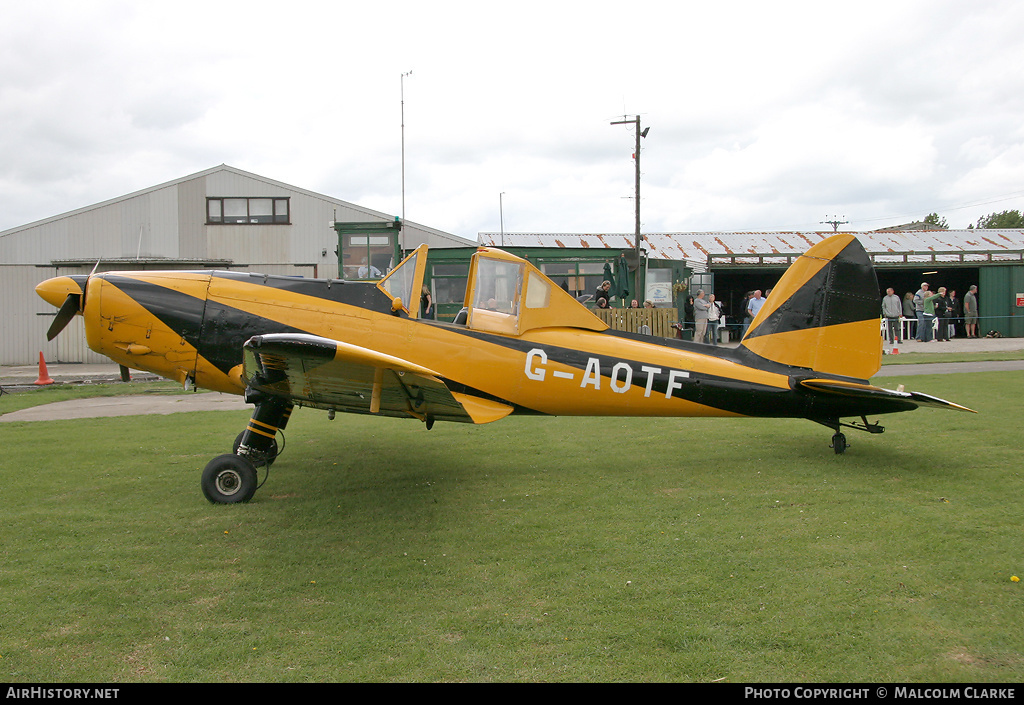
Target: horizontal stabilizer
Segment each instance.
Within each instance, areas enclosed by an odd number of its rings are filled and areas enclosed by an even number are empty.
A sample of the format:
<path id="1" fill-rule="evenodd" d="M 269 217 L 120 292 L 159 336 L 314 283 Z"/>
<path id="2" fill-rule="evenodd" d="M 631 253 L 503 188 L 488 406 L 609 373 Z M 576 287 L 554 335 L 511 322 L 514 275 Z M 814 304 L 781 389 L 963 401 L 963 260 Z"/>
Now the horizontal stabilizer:
<path id="1" fill-rule="evenodd" d="M 889 400 L 911 404 L 915 406 L 924 406 L 977 413 L 972 409 L 922 393 L 891 390 L 878 387 L 868 384 L 826 379 L 807 379 L 798 381 L 800 386 L 811 390 L 860 399 Z"/>

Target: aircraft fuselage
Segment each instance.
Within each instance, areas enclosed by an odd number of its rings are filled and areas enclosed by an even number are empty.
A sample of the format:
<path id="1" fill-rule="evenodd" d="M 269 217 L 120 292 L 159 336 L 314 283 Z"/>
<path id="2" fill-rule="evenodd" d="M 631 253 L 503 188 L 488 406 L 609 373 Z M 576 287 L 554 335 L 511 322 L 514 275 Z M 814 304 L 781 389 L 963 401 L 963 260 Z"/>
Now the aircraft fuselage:
<path id="1" fill-rule="evenodd" d="M 512 405 L 518 413 L 618 416 L 816 416 L 814 396 L 793 387 L 791 376 L 823 376 L 774 364 L 746 352 L 634 334 L 555 327 L 529 331 L 520 336 L 508 336 L 392 313 L 390 298 L 372 284 L 223 272 L 102 273 L 90 279 L 84 311 L 89 346 L 120 364 L 212 390 L 242 395 L 242 344 L 251 337 L 271 333 L 306 333 L 386 352 L 438 372 L 451 388 Z M 830 408 L 828 415 L 850 416 L 900 410 L 892 401 L 850 400 L 840 412 Z"/>

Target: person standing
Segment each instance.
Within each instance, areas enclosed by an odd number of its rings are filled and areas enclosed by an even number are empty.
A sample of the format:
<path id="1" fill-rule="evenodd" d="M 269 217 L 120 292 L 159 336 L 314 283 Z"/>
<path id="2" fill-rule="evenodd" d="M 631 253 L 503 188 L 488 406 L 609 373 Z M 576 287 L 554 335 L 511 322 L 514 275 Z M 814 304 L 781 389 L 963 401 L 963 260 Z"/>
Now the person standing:
<path id="1" fill-rule="evenodd" d="M 917 340 L 920 342 L 930 342 L 932 339 L 932 324 L 934 320 L 934 313 L 928 315 L 925 310 L 925 302 L 927 297 L 931 295 L 928 283 L 923 281 L 920 289 L 914 294 L 914 300 L 915 313 L 918 321 L 917 330 Z M 931 309 L 933 312 L 933 305 Z"/>
<path id="2" fill-rule="evenodd" d="M 694 297 L 690 295 L 687 295 L 684 305 L 684 312 L 683 326 L 682 330 L 690 330 L 692 325 L 694 322 Z"/>
<path id="3" fill-rule="evenodd" d="M 709 300 L 708 323 L 708 332 L 711 344 L 717 346 L 719 342 L 719 326 L 722 319 L 721 311 L 721 307 L 718 303 L 714 294 L 709 294 Z"/>
<path id="4" fill-rule="evenodd" d="M 915 337 L 916 333 L 916 314 L 914 306 L 914 294 L 911 292 L 906 292 L 903 301 L 903 318 L 908 319 L 907 326 L 907 337 Z"/>
<path id="5" fill-rule="evenodd" d="M 968 292 L 964 297 L 963 311 L 964 310 L 965 331 L 967 338 L 977 338 L 978 308 L 977 295 L 978 289 L 977 285 L 971 285 Z"/>
<path id="6" fill-rule="evenodd" d="M 947 296 L 947 291 L 945 287 L 939 287 L 937 293 L 930 297 L 926 298 L 926 306 L 930 303 L 933 309 L 934 315 L 937 322 L 936 339 L 937 342 L 948 342 L 949 338 L 948 331 L 948 327 L 951 316 L 951 308 L 949 299 Z"/>
<path id="7" fill-rule="evenodd" d="M 888 338 L 891 344 L 895 344 L 900 342 L 900 317 L 902 313 L 902 302 L 899 296 L 895 295 L 894 289 L 890 287 L 886 290 L 886 294 L 882 300 L 882 314 L 886 320 L 888 334 Z"/>
<path id="8" fill-rule="evenodd" d="M 958 337 L 963 317 L 962 302 L 955 290 L 950 290 L 948 297 L 950 304 L 949 336 L 951 339 Z"/>
<path id="9" fill-rule="evenodd" d="M 420 308 L 419 317 L 431 319 L 434 318 L 434 312 L 432 304 L 432 298 L 429 290 L 427 286 L 423 286 L 421 293 Z"/>
<path id="10" fill-rule="evenodd" d="M 702 343 L 707 342 L 705 341 L 709 317 L 709 310 L 710 306 L 703 290 L 698 290 L 697 296 L 694 300 L 694 314 L 695 328 L 694 341 Z"/>
<path id="11" fill-rule="evenodd" d="M 937 341 L 933 334 L 937 332 L 935 326 L 937 316 L 935 310 L 936 301 L 944 296 L 937 291 L 933 292 L 925 291 L 922 300 L 925 331 L 926 342 L 932 342 Z"/>
<path id="12" fill-rule="evenodd" d="M 750 299 L 753 295 L 752 291 L 747 291 L 741 302 L 739 314 L 736 318 L 741 328 L 739 333 L 740 339 L 745 334 L 749 323 L 747 311 Z"/>
<path id="13" fill-rule="evenodd" d="M 762 295 L 761 290 L 755 290 L 751 298 L 747 303 L 747 312 L 748 320 L 745 324 L 744 329 L 744 334 L 753 320 L 761 309 L 766 299 Z"/>

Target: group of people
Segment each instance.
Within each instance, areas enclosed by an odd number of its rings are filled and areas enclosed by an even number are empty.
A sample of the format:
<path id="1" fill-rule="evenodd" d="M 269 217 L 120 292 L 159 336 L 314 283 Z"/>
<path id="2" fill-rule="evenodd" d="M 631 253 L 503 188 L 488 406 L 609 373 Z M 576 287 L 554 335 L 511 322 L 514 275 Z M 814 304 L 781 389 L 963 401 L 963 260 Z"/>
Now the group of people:
<path id="1" fill-rule="evenodd" d="M 698 290 L 696 297 L 688 297 L 684 311 L 684 319 L 682 325 L 675 325 L 682 330 L 691 320 L 694 325 L 694 341 L 718 346 L 719 340 L 719 330 L 726 325 L 726 316 L 721 305 L 713 293 L 709 294 L 702 290 Z"/>
<path id="2" fill-rule="evenodd" d="M 972 284 L 961 302 L 954 289 L 949 291 L 943 286 L 932 292 L 928 283 L 924 282 L 916 293 L 907 292 L 901 301 L 892 287 L 888 288 L 882 302 L 882 314 L 886 321 L 889 340 L 894 343 L 901 342 L 901 317 L 916 321 L 915 339 L 919 342 L 944 342 L 955 336 L 955 326 L 962 321 L 966 338 L 978 338 L 978 286 Z"/>
<path id="3" fill-rule="evenodd" d="M 688 297 L 685 304 L 683 324 L 676 327 L 687 327 L 692 322 L 694 330 L 694 341 L 717 345 L 719 341 L 719 331 L 727 325 L 727 316 L 721 302 L 717 301 L 715 295 L 698 290 L 697 297 Z M 766 301 L 767 294 L 763 295 L 760 290 L 747 292 L 742 302 L 741 314 L 739 318 L 742 322 L 742 336 L 745 332 Z"/>
<path id="4" fill-rule="evenodd" d="M 611 290 L 611 282 L 606 280 L 599 285 L 595 293 L 594 298 L 596 307 L 604 309 L 609 308 L 612 295 Z M 643 302 L 642 308 L 649 309 L 654 309 L 654 304 L 650 299 Z M 636 309 L 641 307 L 639 301 L 635 299 L 631 301 L 630 308 Z"/>

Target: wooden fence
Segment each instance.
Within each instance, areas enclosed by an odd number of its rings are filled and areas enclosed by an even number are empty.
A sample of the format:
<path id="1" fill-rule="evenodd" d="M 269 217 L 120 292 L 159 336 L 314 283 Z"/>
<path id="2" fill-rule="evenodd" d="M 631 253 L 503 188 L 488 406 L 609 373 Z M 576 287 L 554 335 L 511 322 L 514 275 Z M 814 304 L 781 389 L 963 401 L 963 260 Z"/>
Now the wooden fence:
<path id="1" fill-rule="evenodd" d="M 594 313 L 613 329 L 638 333 L 649 331 L 651 335 L 669 338 L 675 338 L 678 332 L 671 325 L 678 322 L 677 309 L 673 308 L 639 309 L 611 308 L 609 309 L 593 309 Z"/>

